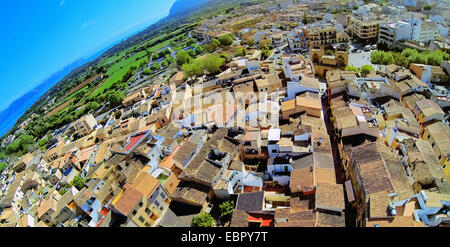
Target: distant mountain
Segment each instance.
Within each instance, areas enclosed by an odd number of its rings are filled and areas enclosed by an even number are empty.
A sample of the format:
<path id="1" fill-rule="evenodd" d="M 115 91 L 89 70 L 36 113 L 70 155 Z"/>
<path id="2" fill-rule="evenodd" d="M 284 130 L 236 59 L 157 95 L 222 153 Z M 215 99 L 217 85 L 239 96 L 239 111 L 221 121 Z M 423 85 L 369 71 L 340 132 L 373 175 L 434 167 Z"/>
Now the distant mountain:
<path id="1" fill-rule="evenodd" d="M 31 106 L 48 90 L 57 82 L 63 78 L 74 69 L 84 64 L 86 61 L 85 59 L 81 58 L 63 68 L 63 69 L 55 73 L 45 80 L 32 90 L 22 96 L 10 104 L 7 108 L 0 112 L 0 119 L 3 119 L 0 122 L 0 137 L 11 128 L 15 125 L 16 121 L 24 114 L 27 109 Z"/>
<path id="2" fill-rule="evenodd" d="M 193 10 L 199 6 L 206 3 L 210 1 L 211 0 L 176 0 L 172 6 L 169 13 L 169 17 L 172 16 L 180 14 L 186 14 L 192 10 Z"/>

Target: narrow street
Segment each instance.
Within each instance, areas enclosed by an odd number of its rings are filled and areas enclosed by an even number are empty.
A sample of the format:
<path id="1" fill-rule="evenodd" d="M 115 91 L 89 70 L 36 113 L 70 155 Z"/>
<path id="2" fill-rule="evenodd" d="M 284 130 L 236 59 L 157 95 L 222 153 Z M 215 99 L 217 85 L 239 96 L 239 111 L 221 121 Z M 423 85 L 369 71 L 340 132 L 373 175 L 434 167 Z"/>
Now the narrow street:
<path id="1" fill-rule="evenodd" d="M 326 92 L 322 97 L 322 105 L 324 113 L 324 118 L 325 124 L 329 134 L 332 147 L 333 156 L 336 175 L 336 184 L 343 184 L 344 189 L 345 205 L 345 217 L 346 227 L 356 227 L 356 211 L 348 201 L 347 194 L 345 190 L 345 185 L 346 177 L 344 168 L 342 165 L 341 159 L 338 146 L 339 139 L 337 135 L 335 134 L 334 129 L 333 123 L 330 119 L 331 115 L 331 111 L 328 99 L 328 93 Z"/>

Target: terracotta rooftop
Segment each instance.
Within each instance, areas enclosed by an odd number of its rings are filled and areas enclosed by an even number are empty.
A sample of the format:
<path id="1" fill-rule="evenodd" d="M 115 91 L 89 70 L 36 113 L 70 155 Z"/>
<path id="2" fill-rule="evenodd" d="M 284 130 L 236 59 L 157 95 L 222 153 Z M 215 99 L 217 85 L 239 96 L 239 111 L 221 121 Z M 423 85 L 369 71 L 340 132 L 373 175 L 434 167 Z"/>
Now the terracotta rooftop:
<path id="1" fill-rule="evenodd" d="M 319 209 L 340 212 L 344 211 L 345 207 L 344 194 L 343 184 L 336 184 L 322 183 L 318 182 L 316 188 L 316 210 Z"/>
<path id="2" fill-rule="evenodd" d="M 159 180 L 154 177 L 150 174 L 146 172 L 142 171 L 140 171 L 135 178 L 132 184 L 133 187 L 142 193 L 145 197 L 145 198 L 149 198 L 154 192 L 160 184 Z"/>
<path id="3" fill-rule="evenodd" d="M 123 215 L 128 216 L 135 207 L 137 203 L 141 201 L 144 194 L 137 189 L 133 186 L 129 184 L 125 184 L 123 193 L 114 206 L 117 210 L 123 214 Z"/>

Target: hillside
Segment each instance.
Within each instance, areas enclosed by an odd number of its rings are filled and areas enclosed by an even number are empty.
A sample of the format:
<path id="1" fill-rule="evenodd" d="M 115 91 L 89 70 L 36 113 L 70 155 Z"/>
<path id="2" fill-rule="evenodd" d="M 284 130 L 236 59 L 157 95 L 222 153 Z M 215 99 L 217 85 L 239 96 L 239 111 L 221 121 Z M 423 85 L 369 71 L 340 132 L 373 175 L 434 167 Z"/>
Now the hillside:
<path id="1" fill-rule="evenodd" d="M 203 4 L 204 4 L 210 1 L 211 0 L 177 0 L 172 6 L 169 13 L 169 17 L 183 13 L 183 14 L 192 10 Z"/>

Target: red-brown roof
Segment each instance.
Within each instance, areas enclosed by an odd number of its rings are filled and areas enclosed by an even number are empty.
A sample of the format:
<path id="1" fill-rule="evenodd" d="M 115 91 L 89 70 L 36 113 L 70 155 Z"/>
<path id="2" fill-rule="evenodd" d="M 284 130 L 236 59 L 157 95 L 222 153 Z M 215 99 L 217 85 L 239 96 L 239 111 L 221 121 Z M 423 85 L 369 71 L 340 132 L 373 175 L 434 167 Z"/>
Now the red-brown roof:
<path id="1" fill-rule="evenodd" d="M 122 195 L 119 199 L 114 206 L 119 212 L 126 216 L 128 216 L 136 205 L 137 203 L 141 201 L 143 194 L 143 193 L 138 190 L 131 185 L 127 183 L 124 187 L 124 191 Z"/>

